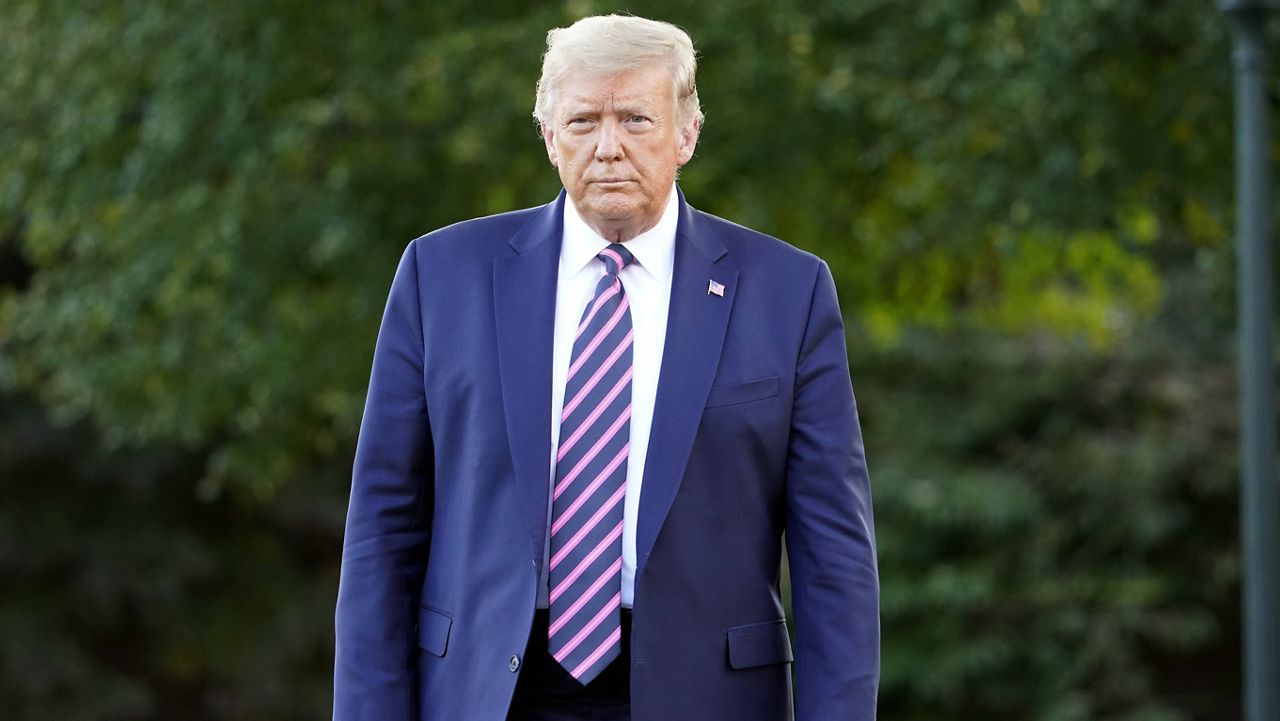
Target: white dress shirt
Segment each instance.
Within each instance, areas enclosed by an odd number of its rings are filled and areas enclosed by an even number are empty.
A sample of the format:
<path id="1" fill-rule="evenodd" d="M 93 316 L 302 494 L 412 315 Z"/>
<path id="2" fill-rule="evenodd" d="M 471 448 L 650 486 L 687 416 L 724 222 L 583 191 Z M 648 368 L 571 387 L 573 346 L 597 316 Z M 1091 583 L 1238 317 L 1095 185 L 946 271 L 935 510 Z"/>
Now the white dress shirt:
<path id="1" fill-rule="evenodd" d="M 628 453 L 622 541 L 621 606 L 632 607 L 636 561 L 636 527 L 641 487 L 666 333 L 678 214 L 677 194 L 673 185 L 661 218 L 653 228 L 624 243 L 636 261 L 621 271 L 619 276 L 629 301 L 633 330 L 633 366 L 630 429 L 630 449 Z M 551 461 L 549 487 L 554 487 L 561 412 L 574 337 L 582 315 L 606 269 L 596 255 L 611 244 L 596 233 L 579 215 L 572 201 L 566 197 L 563 214 L 563 233 L 557 283 L 552 376 Z M 548 608 L 548 576 L 545 561 L 537 601 L 538 608 Z M 550 558 L 550 534 L 545 538 L 544 559 Z M 547 516 L 550 529 L 551 507 L 548 503 Z"/>

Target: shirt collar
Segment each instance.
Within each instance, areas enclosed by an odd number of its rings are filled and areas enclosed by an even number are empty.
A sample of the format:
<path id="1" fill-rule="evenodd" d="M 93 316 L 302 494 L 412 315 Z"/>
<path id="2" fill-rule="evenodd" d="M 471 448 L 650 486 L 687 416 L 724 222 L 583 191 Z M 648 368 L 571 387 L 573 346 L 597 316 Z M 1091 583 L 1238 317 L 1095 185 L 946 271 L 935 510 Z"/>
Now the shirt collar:
<path id="1" fill-rule="evenodd" d="M 671 279 L 674 257 L 674 248 L 678 217 L 678 203 L 676 187 L 673 183 L 662 215 L 654 227 L 625 242 L 625 246 L 634 256 L 637 265 L 657 280 L 669 284 Z M 582 219 L 572 201 L 566 197 L 564 204 L 563 240 L 560 257 L 560 269 L 562 274 L 567 273 L 571 276 L 581 271 L 594 260 L 597 254 L 612 243 L 601 237 Z"/>

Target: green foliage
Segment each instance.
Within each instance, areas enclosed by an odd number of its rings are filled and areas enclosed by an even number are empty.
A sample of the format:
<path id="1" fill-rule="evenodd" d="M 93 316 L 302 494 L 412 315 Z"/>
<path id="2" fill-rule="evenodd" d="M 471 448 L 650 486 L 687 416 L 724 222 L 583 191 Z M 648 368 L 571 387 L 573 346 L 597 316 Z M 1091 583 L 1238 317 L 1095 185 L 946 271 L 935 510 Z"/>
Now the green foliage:
<path id="1" fill-rule="evenodd" d="M 681 183 L 693 204 L 821 253 L 839 280 L 877 495 L 885 605 L 884 718 L 1217 719 L 1233 700 L 1233 680 L 1189 694 L 1173 686 L 1179 659 L 1234 657 L 1233 394 L 1225 348 L 1229 338 L 1229 70 L 1223 23 L 1210 2 L 1171 0 L 1159 3 L 950 0 L 946 2 L 708 0 L 631 8 L 687 27 L 701 52 L 700 91 L 708 122 Z M 585 14 L 629 9 L 617 3 L 356 3 L 4 0 L 0 25 L 0 387 L 6 387 L 0 437 L 0 716 L 7 718 L 320 718 L 326 713 L 331 608 L 345 488 L 378 318 L 396 259 L 409 238 L 459 219 L 546 202 L 559 188 L 529 119 L 545 30 Z"/>
<path id="2" fill-rule="evenodd" d="M 1232 358 L 1185 345 L 1197 335 L 1213 337 L 1219 350 L 1227 339 L 1209 297 L 1182 278 L 1176 288 L 1183 300 L 1198 300 L 1202 318 L 1191 323 L 1170 313 L 1142 329 L 1137 343 L 1107 357 L 1046 337 L 1029 353 L 1025 343 L 975 334 L 915 337 L 863 364 L 860 399 L 870 415 L 867 433 L 879 443 L 872 449 L 883 585 L 885 650 L 883 684 L 886 719 L 954 718 L 1117 719 L 1221 718 L 1237 682 L 1196 652 L 1220 641 L 1235 614 L 1233 589 L 1238 578 L 1234 450 L 1237 439 Z M 1159 675 L 1180 664 L 1203 665 L 1197 678 L 1176 688 Z"/>
<path id="3" fill-rule="evenodd" d="M 250 508 L 230 501 L 200 502 L 193 497 L 189 480 L 199 473 L 198 458 L 170 451 L 104 453 L 95 449 L 93 434 L 83 427 L 60 429 L 49 426 L 31 404 L 11 395 L 0 397 L 0 565 L 6 581 L 0 585 L 0 718 L 96 721 L 103 719 L 317 719 L 329 711 L 333 605 L 343 500 L 337 489 L 299 488 L 268 508 Z"/>
<path id="4" fill-rule="evenodd" d="M 544 29 L 609 5 L 582 3 L 559 9 L 493 8 L 489 19 L 464 6 L 400 3 L 300 6 L 289 3 L 104 3 L 89 13 L 77 3 L 18 2 L 0 34 L 0 90 L 7 98 L 0 119 L 0 225 L 23 221 L 22 250 L 38 270 L 29 289 L 0 299 L 0 341 L 12 348 L 0 373 L 38 392 L 63 419 L 90 415 L 102 423 L 109 442 L 216 443 L 205 480 L 210 495 L 230 480 L 263 498 L 313 464 L 335 461 L 359 422 L 360 386 L 389 268 L 408 237 L 465 217 L 546 201 L 557 187 L 528 119 Z M 1225 49 L 1210 7 L 1184 0 L 1151 11 L 1124 3 L 956 2 L 941 4 L 827 2 L 811 9 L 730 3 L 652 9 L 691 29 L 703 53 L 702 92 L 709 119 L 699 155 L 683 175 L 687 194 L 700 205 L 820 252 L 833 263 L 849 307 L 882 342 L 907 324 L 946 328 L 971 315 L 994 327 L 1084 332 L 1098 345 L 1118 342 L 1159 303 L 1161 289 L 1151 250 L 1156 238 L 1186 242 L 1183 214 L 1195 212 L 1200 243 L 1223 242 L 1225 129 L 1206 120 L 1227 103 Z"/>

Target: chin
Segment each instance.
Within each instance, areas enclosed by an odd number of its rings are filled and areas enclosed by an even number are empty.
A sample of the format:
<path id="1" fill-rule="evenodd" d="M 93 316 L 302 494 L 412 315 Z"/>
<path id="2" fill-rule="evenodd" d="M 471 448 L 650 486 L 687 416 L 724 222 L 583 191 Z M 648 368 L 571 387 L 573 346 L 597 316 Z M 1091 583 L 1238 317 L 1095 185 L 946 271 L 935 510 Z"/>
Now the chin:
<path id="1" fill-rule="evenodd" d="M 625 221 L 643 213 L 640 203 L 631 202 L 615 203 L 605 202 L 603 203 L 592 203 L 589 207 L 591 212 L 603 220 L 614 221 Z"/>

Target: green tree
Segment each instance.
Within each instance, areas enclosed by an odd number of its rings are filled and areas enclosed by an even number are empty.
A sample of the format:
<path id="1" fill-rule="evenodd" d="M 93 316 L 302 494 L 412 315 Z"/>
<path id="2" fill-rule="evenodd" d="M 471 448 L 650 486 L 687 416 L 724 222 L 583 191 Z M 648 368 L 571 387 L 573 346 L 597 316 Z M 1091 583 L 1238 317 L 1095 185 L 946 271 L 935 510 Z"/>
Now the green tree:
<path id="1" fill-rule="evenodd" d="M 957 0 L 940 3 L 711 1 L 692 5 L 661 1 L 636 11 L 686 26 L 699 48 L 706 131 L 680 182 L 694 205 L 775 234 L 829 259 L 841 289 L 879 506 L 886 635 L 883 699 L 887 718 L 1158 719 L 1215 715 L 1172 693 L 1170 659 L 1234 652 L 1223 616 L 1235 584 L 1229 338 L 1229 166 L 1227 45 L 1213 4 Z M 30 443 L 0 445 L 0 572 L 17 581 L 0 589 L 0 712 L 8 718 L 317 718 L 327 705 L 327 652 L 345 488 L 379 313 L 398 254 L 410 237 L 459 219 L 545 202 L 558 190 L 529 117 L 545 29 L 622 5 L 578 0 L 556 5 L 381 2 L 341 4 L 3 0 L 0 27 L 0 385 L 7 389 L 3 424 Z"/>

